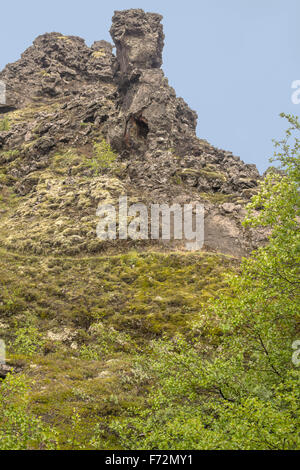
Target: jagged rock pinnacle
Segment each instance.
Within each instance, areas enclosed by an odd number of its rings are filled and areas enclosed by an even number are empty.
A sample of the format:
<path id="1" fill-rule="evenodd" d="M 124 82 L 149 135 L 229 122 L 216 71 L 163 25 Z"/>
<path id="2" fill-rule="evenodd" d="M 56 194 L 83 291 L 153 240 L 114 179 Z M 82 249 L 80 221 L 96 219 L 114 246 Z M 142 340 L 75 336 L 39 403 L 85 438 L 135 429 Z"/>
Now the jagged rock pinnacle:
<path id="1" fill-rule="evenodd" d="M 131 9 L 133 10 L 116 11 L 112 19 L 112 26 L 110 30 L 111 35 L 115 43 L 117 52 L 117 58 L 121 74 L 128 75 L 134 68 L 143 69 L 160 68 L 162 64 L 162 52 L 164 44 L 164 39 L 163 28 L 161 24 L 162 16 L 154 13 L 146 13 L 140 9 Z"/>
<path id="2" fill-rule="evenodd" d="M 113 46 L 105 41 L 97 41 L 89 48 L 81 38 L 54 33 L 47 33 L 38 37 L 16 63 L 8 64 L 0 74 L 0 78 L 7 86 L 7 104 L 0 108 L 0 162 L 5 168 L 5 177 L 1 180 L 13 187 L 13 191 L 22 198 L 18 218 L 6 216 L 7 231 L 13 234 L 12 239 L 4 242 L 11 247 L 27 247 L 37 252 L 52 249 L 66 253 L 100 250 L 99 241 L 81 235 L 86 232 L 94 234 L 96 207 L 103 193 L 110 192 L 115 195 L 133 193 L 148 202 L 177 202 L 204 201 L 206 210 L 205 241 L 208 248 L 237 255 L 244 254 L 252 242 L 245 237 L 240 223 L 243 212 L 243 205 L 256 190 L 259 175 L 254 165 L 245 164 L 230 153 L 216 148 L 196 136 L 197 115 L 169 85 L 161 67 L 164 38 L 160 15 L 138 9 L 114 12 L 111 34 L 116 46 L 116 57 L 112 52 Z M 116 181 L 104 172 L 98 179 L 88 167 L 95 146 L 104 138 L 118 157 L 120 176 Z M 54 229 L 51 220 L 57 217 L 75 228 L 70 239 L 68 230 L 61 230 L 60 224 Z M 31 218 L 35 220 L 36 227 L 43 225 L 44 235 L 31 241 Z M 55 203 L 47 205 L 49 190 Z M 87 222 L 83 231 L 81 218 Z M 70 212 L 70 200 L 75 205 Z M 14 225 L 20 223 L 21 230 Z"/>

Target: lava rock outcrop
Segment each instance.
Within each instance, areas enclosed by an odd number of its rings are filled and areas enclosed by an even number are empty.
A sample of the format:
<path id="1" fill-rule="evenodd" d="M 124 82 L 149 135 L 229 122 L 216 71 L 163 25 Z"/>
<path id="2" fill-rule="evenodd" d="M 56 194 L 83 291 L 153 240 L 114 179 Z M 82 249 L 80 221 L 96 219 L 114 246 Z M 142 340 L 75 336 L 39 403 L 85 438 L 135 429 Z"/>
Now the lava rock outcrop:
<path id="1" fill-rule="evenodd" d="M 48 250 L 73 254 L 88 251 L 100 251 L 104 248 L 94 234 L 96 206 L 107 197 L 111 200 L 124 193 L 144 202 L 184 203 L 201 202 L 205 204 L 206 223 L 205 245 L 207 249 L 241 256 L 264 240 L 264 234 L 245 232 L 241 225 L 245 204 L 256 191 L 260 177 L 255 166 L 244 163 L 230 152 L 218 149 L 196 136 L 197 114 L 175 93 L 161 69 L 164 38 L 161 15 L 133 9 L 114 13 L 110 32 L 116 48 L 116 56 L 111 44 L 105 41 L 97 41 L 89 48 L 81 38 L 54 33 L 48 33 L 38 37 L 17 62 L 7 65 L 0 74 L 0 80 L 5 82 L 7 90 L 7 103 L 0 106 L 0 189 L 7 192 L 9 187 L 20 199 L 16 212 L 2 210 L 6 233 L 14 233 L 2 242 L 10 248 L 44 252 Z M 106 140 L 117 154 L 116 168 L 95 174 L 89 164 L 95 143 Z M 30 230 L 26 231 L 28 220 L 36 229 L 35 236 L 28 241 Z M 38 229 L 46 221 L 47 230 L 40 233 Z M 61 219 L 55 230 L 53 220 Z"/>

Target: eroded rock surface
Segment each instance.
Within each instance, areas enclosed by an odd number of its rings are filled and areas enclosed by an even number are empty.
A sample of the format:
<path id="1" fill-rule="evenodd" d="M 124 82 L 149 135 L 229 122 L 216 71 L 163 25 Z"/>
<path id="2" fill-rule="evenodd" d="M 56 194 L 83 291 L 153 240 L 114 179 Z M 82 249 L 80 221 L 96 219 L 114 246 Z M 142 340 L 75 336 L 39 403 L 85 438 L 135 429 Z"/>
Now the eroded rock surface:
<path id="1" fill-rule="evenodd" d="M 264 240 L 265 234 L 245 232 L 241 225 L 245 204 L 256 191 L 260 176 L 255 166 L 244 163 L 230 152 L 218 149 L 196 136 L 197 115 L 170 86 L 161 68 L 164 39 L 161 16 L 138 9 L 115 12 L 112 22 L 111 34 L 116 47 L 116 56 L 111 43 L 99 40 L 88 48 L 83 39 L 58 33 L 48 33 L 38 37 L 17 62 L 7 65 L 0 75 L 7 87 L 7 104 L 0 107 L 0 189 L 4 203 L 0 209 L 5 233 L 1 243 L 10 248 L 38 252 L 76 253 L 102 251 L 104 247 L 95 234 L 97 205 L 102 201 L 116 201 L 120 194 L 126 194 L 134 201 L 149 202 L 179 203 L 205 202 L 206 225 L 205 248 L 240 256 Z M 118 156 L 113 167 L 95 171 L 93 166 L 95 147 L 103 139 L 107 140 Z M 121 241 L 113 247 L 118 249 L 123 245 Z"/>

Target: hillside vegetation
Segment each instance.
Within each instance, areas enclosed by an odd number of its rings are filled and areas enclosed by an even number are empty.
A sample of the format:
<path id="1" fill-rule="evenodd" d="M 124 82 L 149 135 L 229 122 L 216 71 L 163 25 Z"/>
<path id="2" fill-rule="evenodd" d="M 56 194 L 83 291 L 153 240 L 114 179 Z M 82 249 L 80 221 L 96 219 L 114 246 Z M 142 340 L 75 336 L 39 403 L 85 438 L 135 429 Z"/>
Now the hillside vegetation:
<path id="1" fill-rule="evenodd" d="M 39 36 L 16 63 L 7 65 L 0 75 L 7 85 L 7 105 L 0 105 L 0 336 L 6 347 L 6 364 L 0 364 L 0 449 L 144 449 L 148 450 L 181 449 L 299 449 L 300 279 L 300 192 L 300 125 L 297 117 L 286 115 L 289 127 L 284 138 L 275 144 L 275 159 L 280 168 L 272 168 L 262 178 L 254 166 L 196 136 L 197 116 L 169 85 L 161 68 L 164 37 L 160 15 L 133 9 L 114 13 L 111 33 L 117 53 L 107 41 L 97 41 L 89 48 L 81 38 L 54 33 Z M 114 204 L 126 194 L 129 203 L 204 205 L 204 249 L 188 252 L 184 240 L 100 240 L 97 236 L 98 206 Z"/>

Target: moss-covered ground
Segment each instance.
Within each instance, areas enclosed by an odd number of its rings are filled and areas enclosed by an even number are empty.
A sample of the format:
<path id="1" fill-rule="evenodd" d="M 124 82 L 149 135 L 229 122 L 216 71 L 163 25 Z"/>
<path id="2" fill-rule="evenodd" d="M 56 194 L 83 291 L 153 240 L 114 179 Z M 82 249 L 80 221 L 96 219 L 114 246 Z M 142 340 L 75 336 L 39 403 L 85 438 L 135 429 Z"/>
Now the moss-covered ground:
<path id="1" fill-rule="evenodd" d="M 33 412 L 58 430 L 61 448 L 93 448 L 91 441 L 93 429 L 100 424 L 104 430 L 101 448 L 111 449 L 120 447 L 115 435 L 105 431 L 106 424 L 115 417 L 124 415 L 130 407 L 143 404 L 150 383 L 134 365 L 137 358 L 147 353 L 151 341 L 164 335 L 171 336 L 178 332 L 187 333 L 194 318 L 205 311 L 205 302 L 224 286 L 223 274 L 233 266 L 233 260 L 227 257 L 208 253 L 188 253 L 130 252 L 123 254 L 89 257 L 45 257 L 12 253 L 1 249 L 0 273 L 0 336 L 8 344 L 8 363 L 23 372 L 32 385 L 30 407 Z M 218 335 L 217 329 L 212 329 L 207 335 Z"/>

